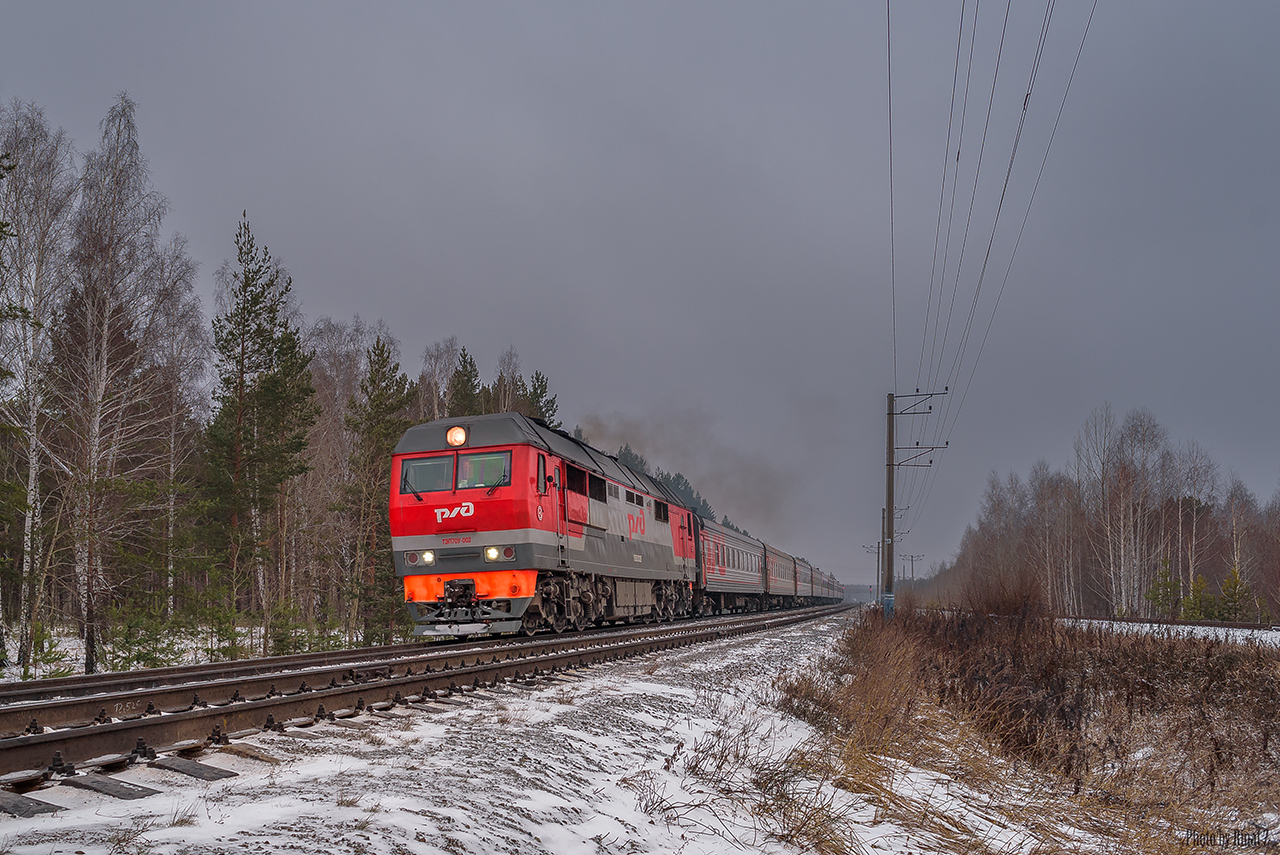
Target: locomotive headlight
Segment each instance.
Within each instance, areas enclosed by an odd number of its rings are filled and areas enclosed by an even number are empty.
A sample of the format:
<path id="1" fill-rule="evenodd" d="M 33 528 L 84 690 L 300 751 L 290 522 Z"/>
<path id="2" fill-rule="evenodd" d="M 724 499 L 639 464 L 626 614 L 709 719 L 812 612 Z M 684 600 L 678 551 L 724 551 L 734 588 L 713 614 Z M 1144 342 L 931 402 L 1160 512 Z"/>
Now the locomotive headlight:
<path id="1" fill-rule="evenodd" d="M 465 428 L 461 426 L 453 426 L 446 432 L 446 441 L 449 446 L 456 447 L 464 445 L 467 439 L 467 432 Z"/>
<path id="2" fill-rule="evenodd" d="M 489 546 L 484 549 L 484 558 L 486 562 L 503 562 L 516 560 L 516 550 L 514 546 Z"/>
<path id="3" fill-rule="evenodd" d="M 423 550 L 419 555 L 419 563 L 426 565 L 433 565 L 435 562 L 434 550 Z"/>

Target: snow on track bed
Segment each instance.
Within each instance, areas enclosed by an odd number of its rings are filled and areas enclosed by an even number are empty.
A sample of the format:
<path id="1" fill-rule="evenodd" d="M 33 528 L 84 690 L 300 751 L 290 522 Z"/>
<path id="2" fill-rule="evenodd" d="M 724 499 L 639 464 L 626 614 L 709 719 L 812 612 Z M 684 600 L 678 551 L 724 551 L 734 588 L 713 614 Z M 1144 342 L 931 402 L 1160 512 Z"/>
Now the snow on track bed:
<path id="1" fill-rule="evenodd" d="M 671 803 L 696 804 L 706 797 L 670 757 L 718 725 L 717 714 L 732 700 L 741 712 L 748 710 L 781 746 L 797 744 L 811 734 L 807 727 L 751 700 L 766 692 L 777 675 L 769 663 L 812 656 L 825 650 L 848 618 L 838 617 L 606 665 L 545 688 L 475 699 L 437 714 L 404 711 L 403 718 L 378 720 L 362 731 L 320 725 L 309 739 L 271 734 L 245 740 L 281 761 L 277 765 L 230 754 L 205 753 L 201 761 L 237 771 L 240 777 L 208 784 L 163 770 L 135 767 L 115 777 L 163 792 L 129 803 L 57 785 L 28 794 L 67 809 L 32 819 L 0 819 L 0 848 L 17 853 L 131 852 L 176 853 L 311 852 L 390 853 L 636 853 L 797 852 L 765 837 L 745 808 L 696 808 L 671 824 L 640 809 L 644 794 L 662 793 Z"/>

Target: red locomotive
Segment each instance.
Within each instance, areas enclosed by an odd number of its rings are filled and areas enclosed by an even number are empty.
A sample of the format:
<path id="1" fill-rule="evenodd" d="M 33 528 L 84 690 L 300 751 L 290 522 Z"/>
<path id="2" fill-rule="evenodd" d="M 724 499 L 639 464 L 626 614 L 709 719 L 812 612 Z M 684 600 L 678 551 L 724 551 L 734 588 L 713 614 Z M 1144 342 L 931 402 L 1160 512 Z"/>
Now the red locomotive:
<path id="1" fill-rule="evenodd" d="M 391 475 L 390 524 L 394 559 L 417 635 L 460 635 L 582 628 L 598 623 L 667 620 L 684 616 L 839 601 L 843 592 L 835 578 L 757 540 L 698 517 L 662 484 L 619 463 L 617 459 L 535 419 L 509 413 L 440 420 L 410 428 L 395 448 Z"/>

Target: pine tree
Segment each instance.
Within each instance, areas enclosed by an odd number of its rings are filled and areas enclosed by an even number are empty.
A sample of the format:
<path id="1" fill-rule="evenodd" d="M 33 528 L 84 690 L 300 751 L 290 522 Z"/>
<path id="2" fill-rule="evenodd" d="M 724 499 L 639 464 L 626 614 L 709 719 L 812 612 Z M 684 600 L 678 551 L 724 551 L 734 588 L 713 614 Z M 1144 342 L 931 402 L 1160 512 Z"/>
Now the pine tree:
<path id="1" fill-rule="evenodd" d="M 253 577 L 264 621 L 269 620 L 267 562 L 272 559 L 279 576 L 285 562 L 282 491 L 289 479 L 305 471 L 306 433 L 317 417 L 309 368 L 311 356 L 302 349 L 300 331 L 286 315 L 292 282 L 265 247 L 258 247 L 246 219 L 241 221 L 236 234 L 237 267 L 220 270 L 221 299 L 226 309 L 213 323 L 219 385 L 216 397 L 217 411 L 208 429 L 210 493 L 226 609 L 214 618 L 226 631 L 223 641 L 232 657 L 238 654 L 234 625 L 240 595 Z"/>
<path id="2" fill-rule="evenodd" d="M 682 504 L 703 518 L 714 521 L 717 517 L 708 501 L 697 492 L 687 478 L 679 472 L 668 473 L 659 468 L 655 472 L 653 477 L 666 486 L 680 499 Z"/>
<path id="3" fill-rule="evenodd" d="M 1242 578 L 1237 567 L 1232 567 L 1231 571 L 1221 584 L 1221 596 L 1218 602 L 1218 619 L 1224 621 L 1240 621 L 1254 603 L 1254 598 L 1250 587 Z"/>
<path id="4" fill-rule="evenodd" d="M 618 451 L 616 457 L 618 462 L 630 468 L 635 471 L 646 475 L 650 474 L 648 461 L 641 455 L 635 452 L 627 442 Z"/>
<path id="5" fill-rule="evenodd" d="M 449 402 L 449 417 L 460 417 L 481 415 L 484 411 L 484 398 L 477 364 L 464 346 L 459 355 L 458 366 L 450 379 L 446 398 Z"/>
<path id="6" fill-rule="evenodd" d="M 1219 604 L 1217 598 L 1208 592 L 1207 583 L 1204 578 L 1198 574 L 1193 579 L 1191 590 L 1182 600 L 1181 618 L 1187 620 L 1214 620 L 1219 619 Z"/>
<path id="7" fill-rule="evenodd" d="M 365 644 L 388 643 L 393 625 L 404 622 L 407 618 L 401 597 L 397 596 L 397 579 L 392 558 L 388 516 L 389 510 L 391 455 L 399 439 L 412 424 L 407 414 L 418 393 L 394 359 L 391 346 L 379 336 L 367 353 L 367 372 L 361 383 L 361 400 L 351 399 L 344 422 L 355 438 L 350 461 L 352 480 L 346 492 L 348 509 L 356 521 L 357 540 L 355 565 Z"/>
<path id="8" fill-rule="evenodd" d="M 1174 618 L 1179 612 L 1179 583 L 1172 575 L 1167 558 L 1163 563 L 1162 570 L 1158 573 L 1149 590 L 1144 596 L 1152 605 L 1153 611 L 1156 617 L 1167 618 Z"/>

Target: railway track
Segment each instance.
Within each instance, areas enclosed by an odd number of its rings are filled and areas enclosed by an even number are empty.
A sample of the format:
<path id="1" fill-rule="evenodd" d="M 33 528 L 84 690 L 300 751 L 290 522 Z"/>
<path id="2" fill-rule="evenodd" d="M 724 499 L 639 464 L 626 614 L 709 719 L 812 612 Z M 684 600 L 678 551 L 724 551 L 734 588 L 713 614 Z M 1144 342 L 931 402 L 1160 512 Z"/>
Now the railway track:
<path id="1" fill-rule="evenodd" d="M 438 709 L 458 695 L 481 689 L 534 683 L 569 669 L 816 619 L 847 608 L 841 605 L 808 609 L 521 640 L 423 649 L 363 660 L 300 667 L 293 660 L 286 670 L 260 670 L 229 676 L 219 673 L 186 679 L 179 670 L 167 676 L 174 682 L 77 696 L 69 685 L 65 697 L 10 703 L 0 708 L 0 745 L 0 787 L 20 792 L 57 776 L 69 781 L 85 771 L 112 771 L 139 762 L 157 762 L 157 755 L 193 756 L 209 746 L 268 730 L 283 731 L 326 721 L 341 722 L 364 715 L 376 716 L 394 707 Z"/>
<path id="2" fill-rule="evenodd" d="M 462 650 L 467 653 L 510 644 L 510 638 L 419 641 L 394 645 L 326 651 L 130 671 L 0 683 L 0 707 L 29 702 L 198 683 L 264 674 L 278 674 L 332 666 L 359 667 L 368 663 L 387 663 L 425 653 Z M 584 631 L 589 634 L 604 631 L 593 628 Z M 0 724 L 0 739 L 8 731 Z"/>

